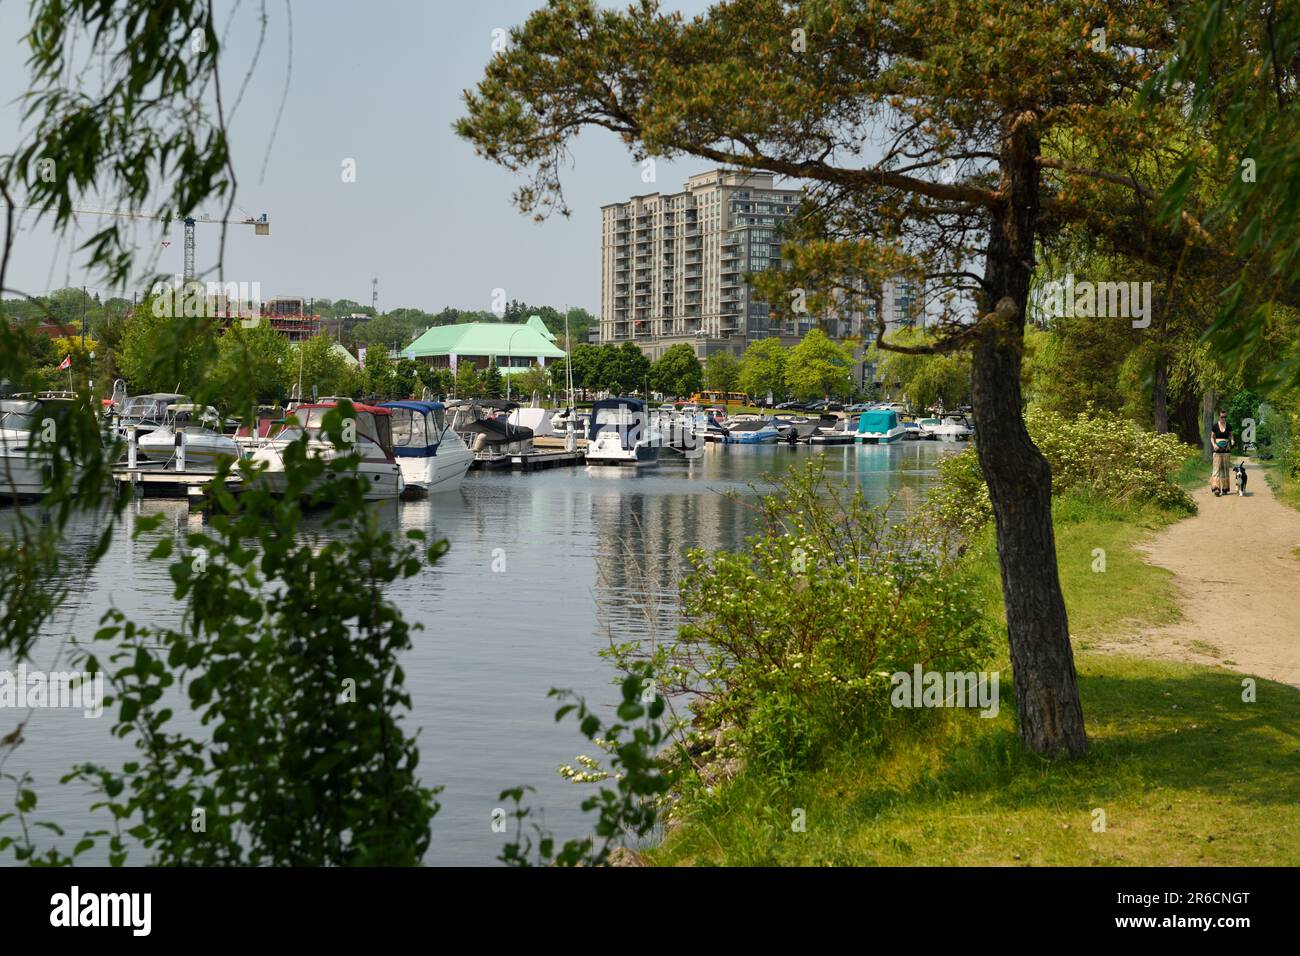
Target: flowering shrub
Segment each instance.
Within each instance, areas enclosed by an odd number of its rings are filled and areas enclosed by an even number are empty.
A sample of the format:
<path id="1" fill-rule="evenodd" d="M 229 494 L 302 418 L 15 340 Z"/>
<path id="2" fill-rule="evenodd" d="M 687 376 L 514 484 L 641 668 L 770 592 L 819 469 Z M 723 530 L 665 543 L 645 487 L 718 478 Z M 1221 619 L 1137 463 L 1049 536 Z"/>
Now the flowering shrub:
<path id="1" fill-rule="evenodd" d="M 1173 477 L 1188 452 L 1175 434 L 1160 435 L 1121 418 L 1090 417 L 1091 409 L 1072 418 L 1033 407 L 1025 413 L 1029 433 L 1051 467 L 1053 494 L 1076 490 L 1120 503 L 1148 502 L 1166 508 L 1194 512 L 1197 505 Z M 973 447 L 940 462 L 938 484 L 927 502 L 927 513 L 935 516 L 940 523 L 966 537 L 992 519 L 992 507 Z"/>
<path id="2" fill-rule="evenodd" d="M 958 574 L 944 564 L 941 555 L 905 529 L 888 525 L 884 510 L 871 508 L 860 493 L 831 488 L 819 461 L 778 480 L 776 490 L 759 500 L 760 529 L 743 552 L 689 552 L 691 571 L 682 588 L 684 621 L 675 644 L 661 650 L 660 670 L 672 690 L 692 696 L 697 736 L 708 741 L 712 760 L 733 744 L 743 759 L 776 776 L 815 762 L 827 745 L 879 738 L 890 711 L 891 676 L 921 663 L 926 669 L 969 671 L 990 653 L 994 631 Z"/>

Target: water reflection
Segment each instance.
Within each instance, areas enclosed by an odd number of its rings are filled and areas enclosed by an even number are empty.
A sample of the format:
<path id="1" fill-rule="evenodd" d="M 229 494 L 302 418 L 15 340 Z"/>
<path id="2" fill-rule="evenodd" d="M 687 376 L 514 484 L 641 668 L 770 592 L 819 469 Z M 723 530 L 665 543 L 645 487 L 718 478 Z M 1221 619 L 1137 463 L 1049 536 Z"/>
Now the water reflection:
<path id="1" fill-rule="evenodd" d="M 546 808 L 546 824 L 564 839 L 587 832 L 578 805 L 585 793 L 553 772 L 584 749 L 572 722 L 554 723 L 550 687 L 571 688 L 605 705 L 616 700 L 610 668 L 597 654 L 610 641 L 673 633 L 677 587 L 687 549 L 738 548 L 752 528 L 753 512 L 725 495 L 768 487 L 763 477 L 814 455 L 823 455 L 829 473 L 861 486 L 872 501 L 889 501 L 900 511 L 913 506 L 932 477 L 935 461 L 955 449 L 929 442 L 873 447 L 710 446 L 704 458 L 691 462 L 671 458 L 635 474 L 610 468 L 568 468 L 529 474 L 473 473 L 460 491 L 416 502 L 377 504 L 382 524 L 395 530 L 418 529 L 449 540 L 452 548 L 439 565 L 393 587 L 392 598 L 420 629 L 404 667 L 414 705 L 407 727 L 419 729 L 422 779 L 445 787 L 427 861 L 435 865 L 492 863 L 506 837 L 490 829 L 500 790 L 525 782 L 537 787 L 536 802 Z M 69 530 L 67 575 L 81 577 L 72 599 L 38 644 L 32 658 L 43 664 L 69 634 L 87 640 L 109 606 L 158 627 L 181 618 L 165 563 L 147 559 L 160 537 L 172 536 L 178 546 L 205 521 L 182 502 L 134 502 L 108 554 L 89 575 L 77 570 L 76 556 L 85 554 L 98 531 L 94 519 L 81 519 Z M 109 734 L 111 716 L 95 722 L 50 710 L 35 714 L 6 772 L 29 770 L 36 776 L 43 811 L 72 834 L 104 824 L 86 813 L 92 799 L 55 781 L 74 764 L 88 759 L 117 764 L 132 757 L 129 746 Z M 161 527 L 130 540 L 139 514 L 165 514 Z M 303 523 L 304 533 L 326 534 L 323 516 L 309 516 Z M 198 731 L 183 714 L 176 729 Z M 0 732 L 12 720 L 0 712 Z M 0 512 L 0 526 L 14 516 Z"/>

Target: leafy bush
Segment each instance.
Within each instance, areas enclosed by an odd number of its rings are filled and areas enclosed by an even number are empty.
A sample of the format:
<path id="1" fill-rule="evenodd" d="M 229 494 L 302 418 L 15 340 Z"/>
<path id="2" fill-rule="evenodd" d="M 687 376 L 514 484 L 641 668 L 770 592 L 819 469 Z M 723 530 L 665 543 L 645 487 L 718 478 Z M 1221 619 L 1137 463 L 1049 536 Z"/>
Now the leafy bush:
<path id="1" fill-rule="evenodd" d="M 499 859 L 510 866 L 525 867 L 536 865 L 579 866 L 608 866 L 622 838 L 644 839 L 652 833 L 671 784 L 671 772 L 660 759 L 659 750 L 668 740 L 664 719 L 665 701 L 656 688 L 651 666 L 645 661 L 634 663 L 621 682 L 622 701 L 616 712 L 621 723 L 605 724 L 580 697 L 567 690 L 552 689 L 549 695 L 567 701 L 555 714 L 556 721 L 575 711 L 582 734 L 609 754 L 609 771 L 590 758 L 583 763 L 594 771 L 589 782 L 613 781 L 613 787 L 604 787 L 582 802 L 584 812 L 598 811 L 591 837 L 570 840 L 557 849 L 555 838 L 532 818 L 534 811 L 523 805 L 523 795 L 533 787 L 521 786 L 502 791 L 499 798 L 512 801 L 515 809 L 509 814 L 517 821 L 514 839 L 504 847 Z M 525 831 L 525 822 L 531 822 L 532 836 Z"/>
<path id="2" fill-rule="evenodd" d="M 1091 417 L 1091 408 L 1072 419 L 1032 406 L 1025 415 L 1030 435 L 1051 466 L 1053 495 L 1075 490 L 1120 503 L 1149 502 L 1165 508 L 1195 512 L 1195 503 L 1173 476 L 1188 452 L 1175 434 L 1160 435 L 1126 420 L 1109 417 Z M 928 499 L 925 512 L 946 528 L 967 538 L 992 518 L 992 507 L 973 446 L 939 463 L 939 483 Z"/>
<path id="3" fill-rule="evenodd" d="M 756 502 L 761 527 L 742 552 L 688 552 L 691 570 L 682 587 L 684 622 L 674 643 L 659 650 L 657 667 L 670 691 L 691 695 L 697 750 L 702 741 L 712 763 L 723 757 L 730 743 L 740 757 L 778 778 L 817 762 L 827 748 L 855 741 L 879 742 L 890 711 L 891 675 L 919 663 L 933 670 L 971 670 L 990 653 L 994 630 L 970 596 L 965 580 L 944 563 L 943 555 L 906 527 L 889 525 L 884 509 L 871 509 L 860 492 L 830 486 L 819 460 L 776 481 L 776 489 Z"/>
<path id="4" fill-rule="evenodd" d="M 287 487 L 281 497 L 259 487 L 255 465 L 239 463 L 244 490 L 237 501 L 221 483 L 230 463 L 225 463 L 212 485 L 213 508 L 208 530 L 184 535 L 185 554 L 176 554 L 173 537 L 161 537 L 149 558 L 166 562 L 184 613 L 178 627 L 141 626 L 113 608 L 90 645 L 78 647 L 73 663 L 84 672 L 105 672 L 110 694 L 103 703 L 118 710 L 112 733 L 134 745 L 138 756 L 117 769 L 82 763 L 63 779 L 81 781 L 102 797 L 90 809 L 107 809 L 112 828 L 87 832 L 67 857 L 56 846 L 39 853 L 27 825 L 37 794 L 18 779 L 18 837 L 0 837 L 0 850 L 11 846 L 17 860 L 65 865 L 107 837 L 110 864 L 121 865 L 128 855 L 127 835 L 159 865 L 419 865 L 429 843 L 438 790 L 420 783 L 415 738 L 403 725 L 411 705 L 399 659 L 411 646 L 412 627 L 388 597 L 389 586 L 440 560 L 448 547 L 413 529 L 399 537 L 383 528 L 378 513 L 363 500 L 368 484 L 356 475 L 357 455 L 326 460 L 309 454 L 304 440 L 285 449 Z M 330 540 L 313 540 L 303 531 L 301 497 L 330 508 L 321 520 Z M 344 419 L 353 415 L 347 404 L 326 414 L 323 427 L 336 445 L 342 444 Z M 194 737 L 178 730 L 173 708 L 183 708 L 204 726 Z M 154 531 L 162 513 L 137 519 L 137 536 Z"/>

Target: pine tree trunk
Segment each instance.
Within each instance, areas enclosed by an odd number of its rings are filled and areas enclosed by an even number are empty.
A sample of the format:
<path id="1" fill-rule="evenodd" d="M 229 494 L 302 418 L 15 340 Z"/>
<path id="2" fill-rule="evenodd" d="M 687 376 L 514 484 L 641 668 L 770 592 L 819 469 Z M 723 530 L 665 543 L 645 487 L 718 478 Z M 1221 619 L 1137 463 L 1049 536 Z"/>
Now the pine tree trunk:
<path id="1" fill-rule="evenodd" d="M 997 312 L 974 347 L 972 381 L 978 459 L 989 489 L 994 515 L 1021 740 L 1026 749 L 1034 753 L 1082 755 L 1088 749 L 1064 602 L 1059 580 L 1052 519 L 1050 466 L 1028 435 L 1022 414 L 1021 375 L 1025 314 L 1033 268 L 1038 206 L 1037 138 L 1027 125 L 1009 135 L 1002 166 L 1011 198 L 991 230 L 986 258 L 984 312 Z"/>

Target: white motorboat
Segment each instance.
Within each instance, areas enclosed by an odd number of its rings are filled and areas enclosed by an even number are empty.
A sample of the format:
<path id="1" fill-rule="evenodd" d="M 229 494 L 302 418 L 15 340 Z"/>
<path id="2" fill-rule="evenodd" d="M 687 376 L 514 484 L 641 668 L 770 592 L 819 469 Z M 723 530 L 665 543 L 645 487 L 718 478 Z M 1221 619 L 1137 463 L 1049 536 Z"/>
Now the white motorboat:
<path id="1" fill-rule="evenodd" d="M 773 418 L 773 423 L 781 434 L 781 439 L 793 443 L 808 440 L 822 424 L 821 419 L 795 415 L 778 415 Z"/>
<path id="2" fill-rule="evenodd" d="M 171 406 L 178 404 L 187 404 L 191 401 L 188 396 L 176 393 L 150 393 L 125 399 L 116 423 L 116 428 L 119 435 L 123 437 L 128 436 L 128 426 L 135 426 L 135 435 L 139 438 L 167 423 Z"/>
<path id="3" fill-rule="evenodd" d="M 0 403 L 0 504 L 14 499 L 29 500 L 43 496 L 52 466 L 52 456 L 37 449 L 40 433 L 49 415 L 49 406 L 53 400 L 29 399 L 2 399 Z"/>
<path id="4" fill-rule="evenodd" d="M 938 440 L 951 441 L 969 440 L 973 435 L 973 431 L 964 415 L 949 414 L 938 418 L 923 419 L 918 424 L 921 430 L 922 436 Z"/>
<path id="5" fill-rule="evenodd" d="M 809 438 L 809 443 L 821 445 L 832 445 L 853 444 L 856 439 L 856 434 L 859 422 L 859 417 L 855 415 L 839 419 L 832 427 L 821 426 Z"/>
<path id="6" fill-rule="evenodd" d="M 447 421 L 445 407 L 442 403 L 425 401 L 399 401 L 381 404 L 391 412 L 393 450 L 408 490 L 427 495 L 457 490 L 474 460 L 474 454 Z"/>
<path id="7" fill-rule="evenodd" d="M 179 460 L 180 448 L 183 441 L 185 467 L 215 468 L 222 459 L 238 460 L 242 455 L 241 447 L 233 437 L 220 433 L 221 418 L 213 407 L 202 408 L 190 403 L 173 403 L 166 408 L 163 422 L 142 436 L 137 431 L 137 447 L 140 454 L 150 461 L 158 461 L 174 467 Z"/>
<path id="8" fill-rule="evenodd" d="M 892 409 L 887 407 L 870 410 L 861 414 L 856 434 L 856 440 L 861 443 L 870 444 L 887 444 L 902 440 L 906 428 L 899 422 L 897 413 Z"/>
<path id="9" fill-rule="evenodd" d="M 405 481 L 392 449 L 391 412 L 386 408 L 355 404 L 355 443 L 348 447 L 337 447 L 322 430 L 325 415 L 337 406 L 334 402 L 301 405 L 292 411 L 289 424 L 272 438 L 266 439 L 251 456 L 253 465 L 264 465 L 266 469 L 261 478 L 272 492 L 283 493 L 287 485 L 285 451 L 290 443 L 306 437 L 308 455 L 329 460 L 356 454 L 359 458 L 355 472 L 366 484 L 365 500 L 396 499 L 404 489 Z M 335 475 L 328 473 L 321 481 L 332 479 Z M 317 484 L 307 491 L 315 490 Z"/>
<path id="10" fill-rule="evenodd" d="M 727 444 L 775 444 L 780 438 L 780 432 L 770 419 L 758 417 L 737 417 L 726 422 L 723 441 Z"/>
<path id="11" fill-rule="evenodd" d="M 586 462 L 593 465 L 629 465 L 638 467 L 657 464 L 661 443 L 657 429 L 651 424 L 644 400 L 632 398 L 610 398 L 593 403 L 586 455 Z"/>
<path id="12" fill-rule="evenodd" d="M 704 457 L 706 442 L 705 437 L 708 427 L 708 418 L 702 414 L 688 414 L 677 411 L 674 406 L 663 406 L 649 413 L 652 428 L 657 432 L 662 448 L 676 453 L 689 460 L 694 460 Z"/>

